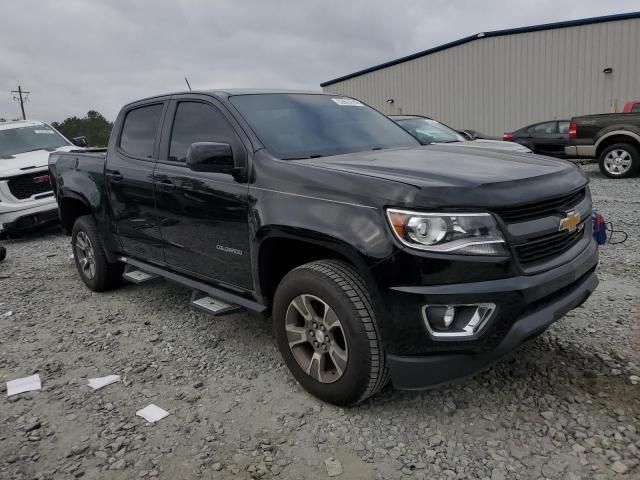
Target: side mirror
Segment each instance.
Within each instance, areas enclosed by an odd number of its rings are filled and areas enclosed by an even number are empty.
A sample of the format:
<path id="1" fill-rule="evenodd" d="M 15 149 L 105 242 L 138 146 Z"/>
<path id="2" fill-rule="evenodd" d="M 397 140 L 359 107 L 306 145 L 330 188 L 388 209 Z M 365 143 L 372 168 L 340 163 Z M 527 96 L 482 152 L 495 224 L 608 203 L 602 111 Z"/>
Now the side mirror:
<path id="1" fill-rule="evenodd" d="M 471 141 L 476 139 L 477 138 L 475 133 L 471 131 L 467 130 L 460 130 L 462 131 L 457 131 L 468 140 Z"/>
<path id="2" fill-rule="evenodd" d="M 186 162 L 190 169 L 194 171 L 224 173 L 234 173 L 236 170 L 232 150 L 230 145 L 225 143 L 211 142 L 198 142 L 191 144 L 187 153 Z"/>
<path id="3" fill-rule="evenodd" d="M 78 136 L 80 137 L 75 137 L 71 140 L 74 145 L 78 147 L 84 148 L 88 147 L 88 141 L 86 137 L 84 136 Z"/>

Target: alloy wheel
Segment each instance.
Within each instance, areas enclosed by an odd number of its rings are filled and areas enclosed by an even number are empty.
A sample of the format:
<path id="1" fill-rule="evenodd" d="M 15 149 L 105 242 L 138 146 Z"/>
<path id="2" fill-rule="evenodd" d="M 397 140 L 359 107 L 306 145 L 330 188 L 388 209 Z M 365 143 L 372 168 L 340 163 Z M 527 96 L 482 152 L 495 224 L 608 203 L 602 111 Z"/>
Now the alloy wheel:
<path id="1" fill-rule="evenodd" d="M 89 279 L 93 279 L 96 272 L 96 264 L 93 246 L 91 240 L 85 232 L 81 231 L 76 236 L 75 248 L 76 252 L 75 252 L 82 274 L 86 276 Z"/>
<path id="2" fill-rule="evenodd" d="M 609 174 L 617 176 L 625 174 L 632 166 L 632 158 L 630 153 L 623 149 L 614 149 L 605 156 L 604 162 L 604 167 Z"/>
<path id="3" fill-rule="evenodd" d="M 315 296 L 308 294 L 303 294 L 294 298 L 288 306 L 285 319 L 285 328 L 289 347 L 300 368 L 313 378 L 322 383 L 333 383 L 342 377 L 347 366 L 348 360 L 348 350 L 345 333 L 342 324 L 334 311 L 326 302 Z"/>

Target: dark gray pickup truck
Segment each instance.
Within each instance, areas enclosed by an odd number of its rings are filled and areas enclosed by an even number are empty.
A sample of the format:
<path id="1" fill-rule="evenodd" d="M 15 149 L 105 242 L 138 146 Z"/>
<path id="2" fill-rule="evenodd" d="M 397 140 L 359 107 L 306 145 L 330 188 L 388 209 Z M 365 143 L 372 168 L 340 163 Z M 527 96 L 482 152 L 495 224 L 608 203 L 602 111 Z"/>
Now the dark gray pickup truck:
<path id="1" fill-rule="evenodd" d="M 567 156 L 577 158 L 597 158 L 601 172 L 611 178 L 621 178 L 635 175 L 640 169 L 640 113 L 620 113 L 591 115 L 575 117 L 571 119 L 569 130 L 569 145 L 564 148 Z"/>
<path id="2" fill-rule="evenodd" d="M 136 283 L 157 275 L 190 288 L 193 306 L 219 316 L 243 309 L 270 314 L 278 347 L 288 368 L 304 388 L 325 401 L 343 405 L 357 403 L 376 393 L 390 381 L 399 389 L 425 389 L 481 370 L 536 336 L 587 299 L 596 286 L 597 247 L 592 237 L 591 198 L 586 175 L 570 162 L 540 156 L 436 144 L 423 146 L 393 121 L 355 99 L 330 94 L 245 90 L 178 93 L 145 99 L 125 106 L 116 120 L 107 151 L 57 153 L 50 155 L 50 175 L 64 228 L 70 235 L 80 278 L 95 292 L 117 287 L 123 277 Z"/>

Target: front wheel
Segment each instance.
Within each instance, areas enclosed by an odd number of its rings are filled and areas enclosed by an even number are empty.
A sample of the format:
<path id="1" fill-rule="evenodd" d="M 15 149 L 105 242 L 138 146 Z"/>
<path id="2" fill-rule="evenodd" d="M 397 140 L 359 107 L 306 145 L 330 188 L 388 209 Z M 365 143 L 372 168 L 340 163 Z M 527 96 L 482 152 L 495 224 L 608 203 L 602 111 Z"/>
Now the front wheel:
<path id="1" fill-rule="evenodd" d="M 109 263 L 93 217 L 86 214 L 75 221 L 72 231 L 72 246 L 76 267 L 85 285 L 93 291 L 100 292 L 118 287 L 122 282 L 124 267 L 123 263 Z"/>
<path id="2" fill-rule="evenodd" d="M 603 150 L 599 157 L 599 166 L 602 173 L 606 176 L 612 178 L 624 178 L 634 175 L 640 168 L 640 155 L 637 148 L 631 144 L 623 143 L 619 143 L 610 146 Z"/>
<path id="3" fill-rule="evenodd" d="M 274 301 L 273 318 L 276 341 L 286 364 L 299 383 L 309 392 L 323 401 L 338 405 L 351 405 L 361 402 L 378 392 L 387 382 L 388 372 L 371 298 L 364 280 L 348 263 L 334 260 L 322 260 L 300 266 L 288 273 L 278 286 Z"/>

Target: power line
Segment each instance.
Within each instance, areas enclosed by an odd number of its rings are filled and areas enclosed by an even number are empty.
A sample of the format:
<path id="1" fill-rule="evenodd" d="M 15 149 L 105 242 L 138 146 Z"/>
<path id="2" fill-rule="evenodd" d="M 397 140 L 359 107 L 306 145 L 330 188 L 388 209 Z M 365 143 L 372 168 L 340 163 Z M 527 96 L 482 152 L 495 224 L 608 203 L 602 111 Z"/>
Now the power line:
<path id="1" fill-rule="evenodd" d="M 20 85 L 18 85 L 18 90 L 10 91 L 14 95 L 13 99 L 20 102 L 23 120 L 26 120 L 26 116 L 24 107 L 24 103 L 27 99 L 30 92 L 28 91 L 23 91 Z"/>

